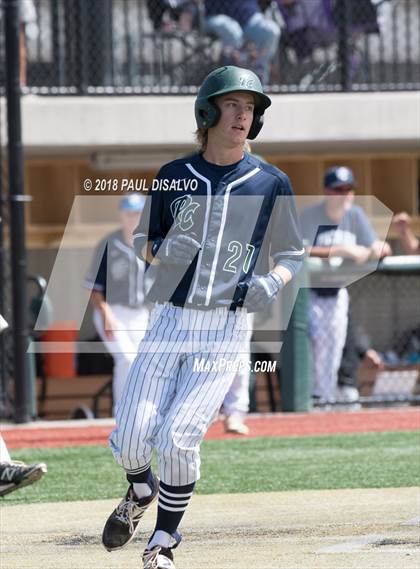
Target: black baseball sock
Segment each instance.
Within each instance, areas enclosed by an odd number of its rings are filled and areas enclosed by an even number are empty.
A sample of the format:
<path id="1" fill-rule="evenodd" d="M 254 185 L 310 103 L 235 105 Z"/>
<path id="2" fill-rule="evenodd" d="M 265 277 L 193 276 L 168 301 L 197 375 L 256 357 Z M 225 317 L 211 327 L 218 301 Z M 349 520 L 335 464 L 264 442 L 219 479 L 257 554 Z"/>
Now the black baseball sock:
<path id="1" fill-rule="evenodd" d="M 139 471 L 132 471 L 126 472 L 126 476 L 127 480 L 131 483 L 152 483 L 152 471 L 150 465 L 143 470 Z"/>
<path id="2" fill-rule="evenodd" d="M 134 492 L 139 499 L 144 498 L 150 496 L 152 492 L 153 484 L 153 476 L 152 471 L 150 466 L 141 472 L 127 472 L 126 476 L 128 481 L 133 485 Z"/>
<path id="3" fill-rule="evenodd" d="M 152 548 L 156 545 L 160 545 L 165 547 L 169 547 L 170 536 L 175 533 L 179 525 L 193 493 L 195 483 L 182 486 L 173 486 L 160 482 L 159 491 L 158 514 L 154 533 L 148 544 L 148 548 Z"/>

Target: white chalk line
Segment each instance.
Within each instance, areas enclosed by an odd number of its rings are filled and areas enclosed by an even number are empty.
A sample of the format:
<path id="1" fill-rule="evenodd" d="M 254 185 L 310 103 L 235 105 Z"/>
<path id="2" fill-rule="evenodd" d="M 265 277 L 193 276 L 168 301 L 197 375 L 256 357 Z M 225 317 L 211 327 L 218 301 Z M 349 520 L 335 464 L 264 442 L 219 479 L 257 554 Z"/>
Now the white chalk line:
<path id="1" fill-rule="evenodd" d="M 375 534 L 373 533 L 361 536 L 349 536 L 343 541 L 330 546 L 324 547 L 315 552 L 318 554 L 333 553 L 356 553 L 361 551 L 365 546 L 374 545 L 383 542 L 383 546 L 372 550 L 383 553 L 407 553 L 412 554 L 420 552 L 420 539 L 414 543 L 412 547 L 407 547 L 407 543 L 402 542 L 400 548 L 398 542 L 393 541 L 404 538 L 401 534 Z M 408 520 L 411 522 L 414 520 Z"/>
<path id="2" fill-rule="evenodd" d="M 382 534 L 368 534 L 364 536 L 358 536 L 350 537 L 344 541 L 340 543 L 322 548 L 316 552 L 317 554 L 330 553 L 342 553 L 357 552 L 361 550 L 365 545 L 370 545 L 378 542 L 383 540 L 387 538 L 387 536 Z"/>
<path id="3" fill-rule="evenodd" d="M 418 517 L 416 517 L 401 523 L 400 525 L 405 526 L 420 526 L 420 516 Z"/>

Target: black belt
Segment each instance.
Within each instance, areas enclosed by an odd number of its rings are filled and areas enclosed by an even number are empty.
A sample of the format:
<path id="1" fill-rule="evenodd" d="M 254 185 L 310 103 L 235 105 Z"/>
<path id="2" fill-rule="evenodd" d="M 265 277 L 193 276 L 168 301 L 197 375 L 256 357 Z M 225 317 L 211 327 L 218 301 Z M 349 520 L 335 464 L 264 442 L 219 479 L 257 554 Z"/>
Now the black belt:
<path id="1" fill-rule="evenodd" d="M 205 305 L 195 305 L 183 304 L 179 302 L 169 301 L 169 304 L 174 305 L 172 306 L 183 308 L 197 310 L 205 311 L 209 311 L 214 310 L 220 308 L 227 308 L 227 306 L 221 305 L 203 306 Z M 234 306 L 230 305 L 229 310 L 229 311 L 236 312 L 237 309 L 243 308 L 244 307 Z M 159 305 L 163 303 L 158 301 Z"/>

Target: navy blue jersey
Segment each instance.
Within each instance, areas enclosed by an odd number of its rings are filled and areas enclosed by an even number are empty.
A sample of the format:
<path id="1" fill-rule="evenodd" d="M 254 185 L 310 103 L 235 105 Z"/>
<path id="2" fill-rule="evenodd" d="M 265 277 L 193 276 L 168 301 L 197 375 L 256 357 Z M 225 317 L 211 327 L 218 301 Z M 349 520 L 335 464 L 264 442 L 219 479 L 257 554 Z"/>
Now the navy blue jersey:
<path id="1" fill-rule="evenodd" d="M 151 265 L 147 270 L 153 272 L 152 286 L 148 292 L 148 299 L 161 302 L 170 301 L 176 305 L 207 308 L 222 306 L 233 308 L 241 305 L 243 290 L 238 284 L 246 282 L 254 274 L 266 274 L 270 269 L 270 257 L 273 265 L 282 264 L 288 268 L 302 260 L 304 256 L 292 191 L 288 177 L 278 169 L 249 154 L 245 154 L 242 160 L 230 167 L 209 164 L 200 153 L 167 163 L 159 171 L 138 227 L 134 233 L 134 246 L 139 255 L 148 241 L 180 234 L 190 235 L 202 245 L 191 265 L 187 268 L 162 263 L 158 266 Z"/>

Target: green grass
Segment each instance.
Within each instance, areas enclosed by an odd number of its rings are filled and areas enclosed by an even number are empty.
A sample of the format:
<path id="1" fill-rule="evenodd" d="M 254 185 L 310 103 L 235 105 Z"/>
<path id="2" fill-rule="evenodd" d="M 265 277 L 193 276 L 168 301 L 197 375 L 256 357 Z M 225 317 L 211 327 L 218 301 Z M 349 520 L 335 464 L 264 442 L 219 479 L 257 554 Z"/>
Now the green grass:
<path id="1" fill-rule="evenodd" d="M 416 486 L 420 484 L 420 432 L 388 432 L 365 434 L 307 437 L 267 438 L 215 441 L 205 441 L 202 446 L 202 477 L 195 490 L 200 494 L 316 489 L 393 487 Z M 105 447 L 84 447 L 30 449 L 15 450 L 12 457 L 26 462 L 45 461 L 48 465 L 48 473 L 40 482 L 6 496 L 1 505 L 24 503 L 118 498 L 126 491 L 126 483 L 123 471 L 116 464 L 109 449 Z"/>

